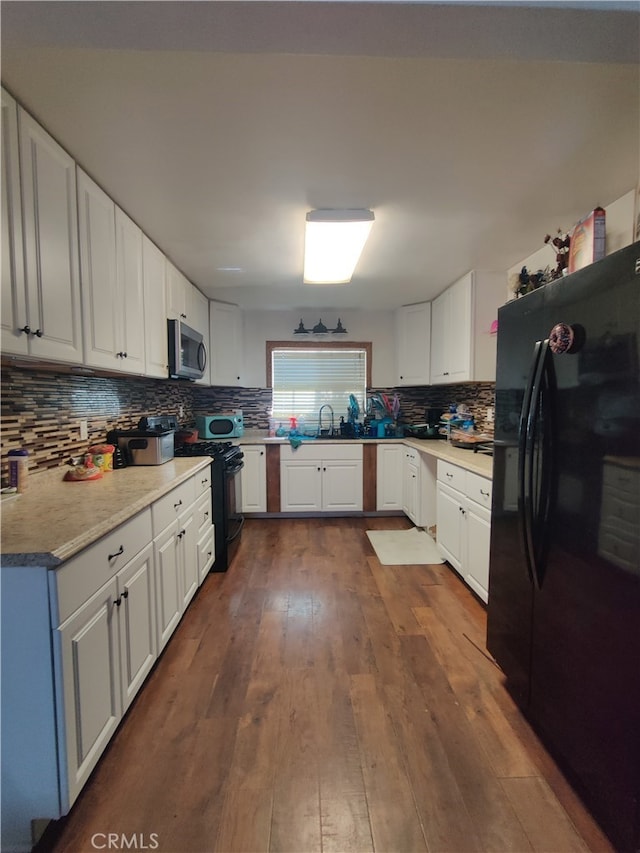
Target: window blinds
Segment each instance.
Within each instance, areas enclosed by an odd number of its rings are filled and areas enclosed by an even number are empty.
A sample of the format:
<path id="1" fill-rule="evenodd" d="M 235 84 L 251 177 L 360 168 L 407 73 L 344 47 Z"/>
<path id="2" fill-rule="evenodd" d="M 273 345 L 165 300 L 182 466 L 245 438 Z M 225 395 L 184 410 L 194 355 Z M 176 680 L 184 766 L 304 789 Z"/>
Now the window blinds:
<path id="1" fill-rule="evenodd" d="M 317 429 L 318 411 L 323 404 L 331 405 L 335 414 L 335 425 L 339 424 L 341 415 L 347 419 L 350 394 L 354 395 L 363 412 L 366 392 L 366 351 L 362 349 L 342 349 L 274 349 L 272 353 L 273 418 L 286 426 L 289 418 L 303 416 L 308 427 L 313 430 Z M 329 412 L 323 414 L 323 425 L 329 425 Z"/>

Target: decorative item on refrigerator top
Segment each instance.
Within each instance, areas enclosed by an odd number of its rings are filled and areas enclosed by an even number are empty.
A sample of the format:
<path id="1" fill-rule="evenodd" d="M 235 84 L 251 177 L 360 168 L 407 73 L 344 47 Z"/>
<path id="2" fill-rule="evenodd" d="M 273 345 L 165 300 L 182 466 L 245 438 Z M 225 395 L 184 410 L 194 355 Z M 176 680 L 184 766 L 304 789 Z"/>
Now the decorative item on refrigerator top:
<path id="1" fill-rule="evenodd" d="M 240 437 L 244 435 L 244 423 L 242 410 L 237 410 L 232 413 L 223 413 L 204 416 L 200 415 L 196 417 L 196 427 L 199 438 L 204 440 L 226 438 Z"/>

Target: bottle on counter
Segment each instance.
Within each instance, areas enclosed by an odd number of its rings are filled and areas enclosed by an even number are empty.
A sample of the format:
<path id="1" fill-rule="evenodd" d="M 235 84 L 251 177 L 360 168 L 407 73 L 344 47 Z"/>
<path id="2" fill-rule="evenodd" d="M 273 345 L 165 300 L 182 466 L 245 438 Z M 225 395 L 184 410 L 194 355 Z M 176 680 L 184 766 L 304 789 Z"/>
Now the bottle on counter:
<path id="1" fill-rule="evenodd" d="M 28 469 L 28 451 L 23 449 L 9 450 L 8 456 L 9 468 L 9 486 L 16 488 L 17 492 L 21 493 L 25 491 L 27 487 Z"/>

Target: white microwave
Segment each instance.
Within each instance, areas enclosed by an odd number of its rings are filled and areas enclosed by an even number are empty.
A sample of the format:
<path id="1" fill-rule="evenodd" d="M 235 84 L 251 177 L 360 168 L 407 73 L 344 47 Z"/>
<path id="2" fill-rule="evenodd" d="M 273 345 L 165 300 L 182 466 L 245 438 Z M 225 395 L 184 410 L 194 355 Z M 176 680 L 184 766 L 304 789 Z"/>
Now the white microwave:
<path id="1" fill-rule="evenodd" d="M 207 353 L 202 334 L 192 328 L 181 320 L 168 320 L 168 339 L 169 377 L 195 380 L 203 377 L 207 362 Z"/>

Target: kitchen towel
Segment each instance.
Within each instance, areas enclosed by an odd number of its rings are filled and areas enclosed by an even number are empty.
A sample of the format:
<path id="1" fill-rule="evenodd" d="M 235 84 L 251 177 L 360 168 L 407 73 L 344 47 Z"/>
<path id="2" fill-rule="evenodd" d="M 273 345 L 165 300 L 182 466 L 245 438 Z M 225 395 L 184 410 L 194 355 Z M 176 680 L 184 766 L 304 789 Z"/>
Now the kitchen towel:
<path id="1" fill-rule="evenodd" d="M 372 530 L 366 531 L 369 539 L 381 564 L 386 565 L 440 564 L 444 561 L 437 548 L 436 544 L 429 534 L 422 529 L 413 527 L 407 530 Z"/>

